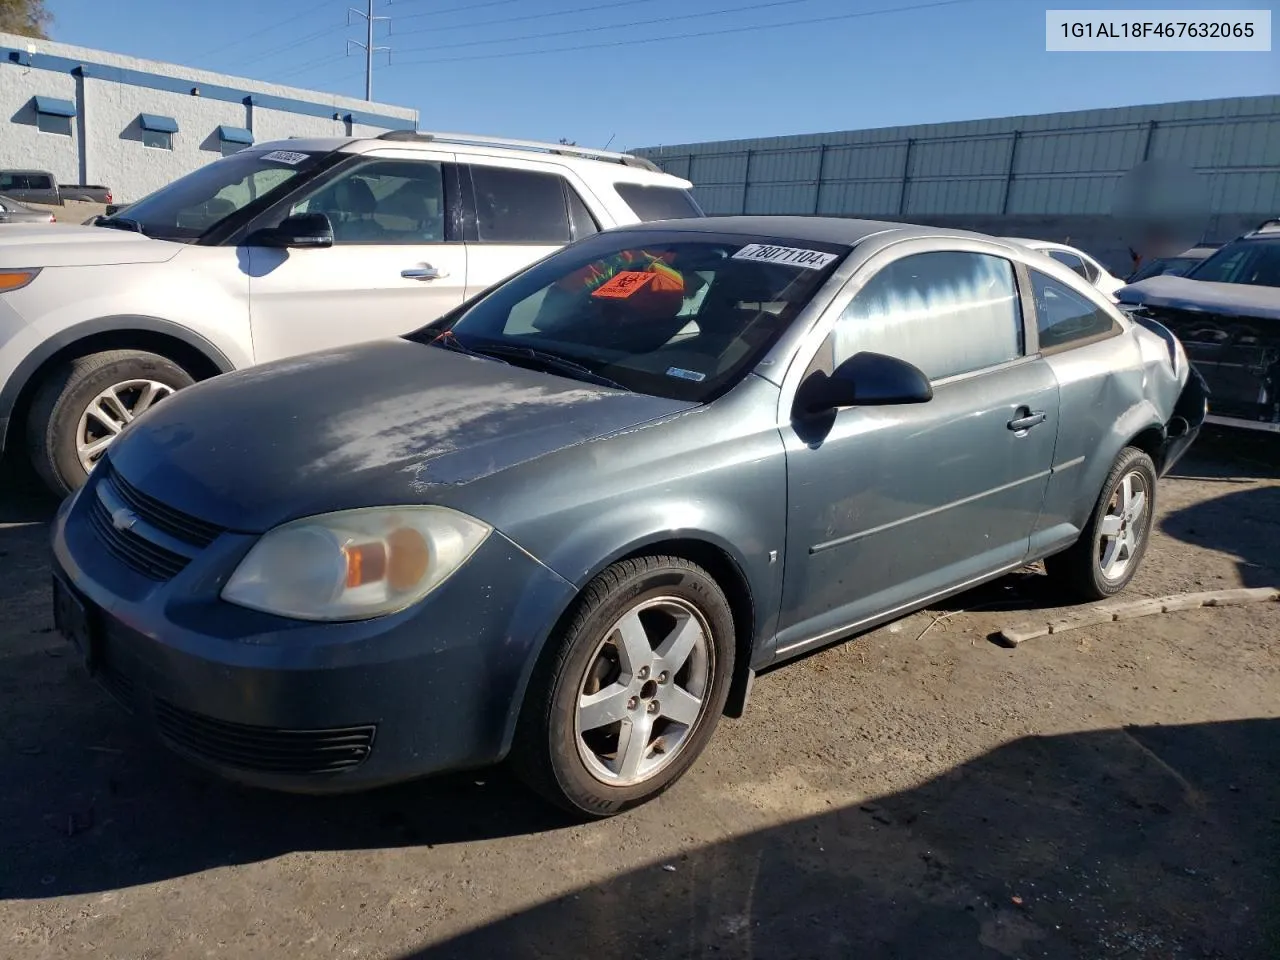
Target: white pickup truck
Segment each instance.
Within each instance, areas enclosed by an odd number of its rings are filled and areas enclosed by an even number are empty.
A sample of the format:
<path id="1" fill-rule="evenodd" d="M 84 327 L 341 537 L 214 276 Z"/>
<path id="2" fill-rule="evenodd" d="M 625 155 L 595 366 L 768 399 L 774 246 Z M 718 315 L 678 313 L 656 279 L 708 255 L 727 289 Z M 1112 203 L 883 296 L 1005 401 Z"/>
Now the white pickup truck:
<path id="1" fill-rule="evenodd" d="M 395 132 L 376 138 L 277 141 L 256 146 L 207 165 L 94 225 L 61 228 L 9 226 L 0 234 L 0 446 L 24 443 L 39 475 L 60 495 L 78 488 L 117 434 L 149 406 L 194 381 L 266 361 L 418 329 L 489 286 L 575 239 L 627 222 L 702 216 L 688 182 L 664 173 L 646 159 L 565 145 L 450 134 Z"/>

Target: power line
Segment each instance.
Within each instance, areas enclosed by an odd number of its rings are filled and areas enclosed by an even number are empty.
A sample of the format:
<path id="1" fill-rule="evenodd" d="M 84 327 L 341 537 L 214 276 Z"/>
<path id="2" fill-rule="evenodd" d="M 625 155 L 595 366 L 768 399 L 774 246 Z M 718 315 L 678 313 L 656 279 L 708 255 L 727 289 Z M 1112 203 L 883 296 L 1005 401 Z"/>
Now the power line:
<path id="1" fill-rule="evenodd" d="M 246 36 L 240 36 L 233 40 L 212 49 L 200 55 L 202 57 L 210 57 L 248 42 L 255 40 L 265 34 L 303 19 L 314 17 L 316 10 L 315 5 L 309 5 L 307 9 L 293 16 L 272 23 L 257 30 L 253 34 Z"/>
<path id="2" fill-rule="evenodd" d="M 253 54 L 252 57 L 256 59 L 264 59 L 299 48 L 315 40 L 343 29 L 343 25 L 336 24 L 327 27 L 284 44 L 259 53 Z"/>
<path id="3" fill-rule="evenodd" d="M 400 52 L 418 52 L 439 49 L 452 49 L 485 45 L 616 30 L 625 25 L 609 24 L 608 25 L 587 27 L 515 37 L 471 41 L 405 48 Z M 812 2 L 815 0 L 768 0 L 763 2 L 689 14 L 681 14 L 660 18 L 649 18 L 644 21 L 644 25 L 656 24 L 773 8 Z"/>
<path id="4" fill-rule="evenodd" d="M 512 4 L 518 0 L 486 0 L 486 2 L 457 6 L 439 10 L 428 11 L 416 14 L 398 15 L 399 19 L 405 20 L 439 16 L 456 12 L 462 12 L 489 7 Z"/>
<path id="5" fill-rule="evenodd" d="M 773 24 L 737 27 L 649 38 L 634 39 L 533 50 L 402 61 L 398 61 L 396 65 L 401 66 L 425 64 L 438 64 L 552 54 L 558 53 L 601 49 L 725 35 L 756 31 L 765 31 L 795 26 L 844 21 L 881 15 L 907 12 L 973 3 L 978 0 L 935 0 L 929 2 L 900 7 L 787 21 Z"/>
<path id="6" fill-rule="evenodd" d="M 623 0 L 612 0 L 612 2 L 600 3 L 588 6 L 510 17 L 503 17 L 469 23 L 426 27 L 408 31 L 401 31 L 401 36 L 427 32 L 442 32 L 448 30 L 469 29 L 478 27 L 547 19 L 560 16 L 633 6 L 632 4 Z M 486 3 L 472 6 L 468 9 L 477 9 L 484 6 L 498 5 L 495 3 Z M 404 20 L 417 18 L 425 15 L 419 14 L 399 18 Z"/>

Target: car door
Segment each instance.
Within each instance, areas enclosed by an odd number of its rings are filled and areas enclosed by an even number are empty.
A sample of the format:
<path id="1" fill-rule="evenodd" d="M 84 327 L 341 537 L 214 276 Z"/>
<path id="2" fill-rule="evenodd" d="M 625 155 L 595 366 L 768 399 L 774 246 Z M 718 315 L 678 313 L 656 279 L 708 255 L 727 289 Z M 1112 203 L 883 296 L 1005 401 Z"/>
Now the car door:
<path id="1" fill-rule="evenodd" d="M 1033 328 L 1028 332 L 1023 317 L 1030 312 L 1014 263 L 964 240 L 939 250 L 936 241 L 909 241 L 877 254 L 850 282 L 857 292 L 834 301 L 835 322 L 814 331 L 821 344 L 804 372 L 829 371 L 856 352 L 872 350 L 912 362 L 930 377 L 935 395 L 926 404 L 843 409 L 819 425 L 785 416 L 782 431 L 787 453 L 788 532 L 777 652 L 787 653 L 943 591 L 1019 565 L 1027 555 L 1053 459 L 1058 416 L 1058 387 L 1052 371 L 1037 355 Z"/>
<path id="2" fill-rule="evenodd" d="M 460 231 L 457 173 L 452 154 L 389 150 L 368 154 L 315 182 L 274 218 L 305 213 L 324 213 L 333 225 L 334 243 L 330 248 L 285 250 L 258 246 L 243 247 L 248 260 L 255 357 L 259 362 L 359 341 L 401 335 L 427 324 L 462 302 L 467 281 L 467 250 Z"/>
<path id="3" fill-rule="evenodd" d="M 556 167 L 527 160 L 469 157 L 464 192 L 469 201 L 467 216 L 468 263 L 467 296 L 471 296 L 508 277 L 572 241 L 598 231 L 597 224 L 576 187 Z"/>

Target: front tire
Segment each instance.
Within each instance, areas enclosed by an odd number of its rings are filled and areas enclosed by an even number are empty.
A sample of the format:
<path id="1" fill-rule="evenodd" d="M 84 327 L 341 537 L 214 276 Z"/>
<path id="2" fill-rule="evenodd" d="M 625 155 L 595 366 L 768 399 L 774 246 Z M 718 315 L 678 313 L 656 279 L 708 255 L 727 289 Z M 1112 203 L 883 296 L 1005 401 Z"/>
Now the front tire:
<path id="1" fill-rule="evenodd" d="M 56 495 L 65 497 L 83 485 L 90 471 L 118 434 L 132 421 L 152 405 L 195 381 L 182 367 L 160 355 L 136 350 L 113 350 L 79 357 L 53 372 L 38 388 L 29 411 L 26 434 L 29 455 L 35 471 Z"/>
<path id="2" fill-rule="evenodd" d="M 682 558 L 650 556 L 615 563 L 587 585 L 563 632 L 552 640 L 531 679 L 513 749 L 512 762 L 524 782 L 552 802 L 579 817 L 606 818 L 657 797 L 691 767 L 710 738 L 727 699 L 735 652 L 733 614 L 722 590 L 705 570 Z"/>
<path id="3" fill-rule="evenodd" d="M 1125 447 L 1107 477 L 1088 524 L 1075 544 L 1065 552 L 1046 558 L 1046 571 L 1060 589 L 1071 597 L 1085 601 L 1103 600 L 1115 595 L 1124 589 L 1136 574 L 1147 547 L 1154 516 L 1157 479 L 1155 465 L 1148 454 L 1136 447 Z"/>

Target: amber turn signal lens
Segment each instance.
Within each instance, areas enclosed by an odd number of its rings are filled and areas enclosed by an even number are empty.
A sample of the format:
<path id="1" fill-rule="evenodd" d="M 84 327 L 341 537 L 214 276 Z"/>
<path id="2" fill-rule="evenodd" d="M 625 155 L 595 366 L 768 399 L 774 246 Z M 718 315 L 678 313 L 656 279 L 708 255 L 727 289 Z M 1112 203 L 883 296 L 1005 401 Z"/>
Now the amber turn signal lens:
<path id="1" fill-rule="evenodd" d="M 427 573 L 430 561 L 430 550 L 425 538 L 415 529 L 404 527 L 396 530 L 386 537 L 386 541 L 390 549 L 390 561 L 387 574 L 389 584 L 393 590 L 400 592 L 412 589 L 423 580 Z"/>
<path id="2" fill-rule="evenodd" d="M 20 289 L 28 285 L 40 273 L 39 269 L 29 269 L 31 270 L 0 271 L 0 293 L 9 292 Z"/>

